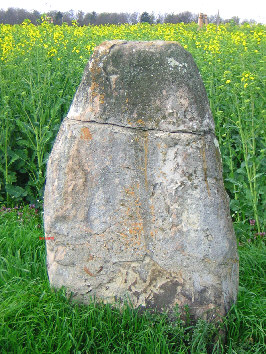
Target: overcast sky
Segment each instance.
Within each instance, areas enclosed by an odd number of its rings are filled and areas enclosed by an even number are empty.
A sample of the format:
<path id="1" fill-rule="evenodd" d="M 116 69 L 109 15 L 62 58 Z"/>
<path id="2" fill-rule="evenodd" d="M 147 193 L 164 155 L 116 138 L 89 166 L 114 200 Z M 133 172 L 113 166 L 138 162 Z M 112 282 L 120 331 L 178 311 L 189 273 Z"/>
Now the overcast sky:
<path id="1" fill-rule="evenodd" d="M 98 13 L 103 12 L 137 12 L 141 13 L 145 11 L 156 14 L 173 13 L 179 13 L 185 11 L 189 11 L 196 14 L 202 12 L 208 15 L 216 15 L 219 9 L 220 16 L 224 19 L 227 19 L 237 15 L 241 20 L 246 19 L 253 19 L 259 22 L 266 23 L 266 4 L 265 0 L 254 0 L 250 1 L 246 0 L 187 0 L 183 1 L 177 0 L 135 0 L 131 1 L 121 0 L 98 0 L 94 1 L 88 0 L 75 0 L 71 1 L 63 0 L 55 0 L 51 1 L 47 0 L 0 0 L 0 8 L 7 10 L 8 7 L 21 8 L 29 10 L 37 10 L 42 13 L 52 10 L 65 11 L 72 9 L 75 11 L 81 10 L 86 13 L 94 11 Z"/>

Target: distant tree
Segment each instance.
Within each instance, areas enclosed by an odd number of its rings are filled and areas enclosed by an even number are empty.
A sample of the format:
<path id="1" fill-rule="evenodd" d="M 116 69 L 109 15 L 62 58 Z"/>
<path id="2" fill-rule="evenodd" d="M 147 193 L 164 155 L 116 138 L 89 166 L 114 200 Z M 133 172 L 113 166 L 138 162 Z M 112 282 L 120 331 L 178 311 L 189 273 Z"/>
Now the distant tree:
<path id="1" fill-rule="evenodd" d="M 183 23 L 197 22 L 197 15 L 187 11 L 177 14 L 173 14 L 158 15 L 156 19 L 154 15 L 144 11 L 140 16 L 137 12 L 133 13 L 102 13 L 98 14 L 94 12 L 84 14 L 81 10 L 76 15 L 73 10 L 71 10 L 63 13 L 59 11 L 51 11 L 46 14 L 47 16 L 52 18 L 55 24 L 59 25 L 66 21 L 70 26 L 75 19 L 81 25 L 93 25 L 110 23 L 108 24 L 117 24 L 126 23 L 135 24 L 139 22 L 156 23 L 176 23 L 185 22 Z M 23 9 L 15 8 L 9 8 L 6 10 L 0 9 L 0 23 L 9 24 L 21 24 L 25 19 L 29 19 L 34 24 L 38 24 L 41 18 L 41 14 L 35 10 L 31 12 Z M 239 25 L 240 21 L 239 17 L 235 16 L 224 21 L 218 14 L 214 15 L 208 16 L 208 22 L 217 24 L 226 22 Z M 252 24 L 257 22 L 251 19 L 249 20 L 245 19 L 242 23 L 248 23 Z"/>
<path id="2" fill-rule="evenodd" d="M 218 24 L 223 23 L 224 21 L 220 16 L 219 14 L 215 14 L 217 15 L 212 15 L 208 16 L 208 21 L 209 23 Z"/>
<path id="3" fill-rule="evenodd" d="M 17 21 L 17 23 L 22 23 L 26 18 L 30 19 L 31 15 L 32 14 L 27 11 L 28 10 L 22 9 L 15 9 L 16 13 Z"/>
<path id="4" fill-rule="evenodd" d="M 240 20 L 239 17 L 235 16 L 232 17 L 232 18 L 224 20 L 224 23 L 231 23 L 233 25 L 238 25 L 240 24 Z"/>
<path id="5" fill-rule="evenodd" d="M 130 24 L 137 24 L 138 22 L 138 20 L 139 14 L 136 12 L 132 13 L 127 15 L 127 22 Z"/>
<path id="6" fill-rule="evenodd" d="M 231 19 L 231 23 L 232 21 L 237 25 L 241 24 L 240 23 L 240 18 L 237 16 L 233 16 Z"/>
<path id="7" fill-rule="evenodd" d="M 36 10 L 34 10 L 30 16 L 29 17 L 29 18 L 33 24 L 36 24 L 34 25 L 38 24 L 38 23 L 41 19 L 41 14 Z"/>
<path id="8" fill-rule="evenodd" d="M 164 20 L 166 15 L 159 14 L 156 19 L 156 22 L 157 24 L 164 23 Z"/>
<path id="9" fill-rule="evenodd" d="M 242 26 L 244 24 L 256 24 L 256 21 L 253 19 L 247 20 L 249 19 L 245 19 L 241 22 Z"/>
<path id="10" fill-rule="evenodd" d="M 65 12 L 63 13 L 63 17 L 62 22 L 65 22 L 69 24 L 70 25 L 73 23 L 71 22 L 75 20 L 75 15 L 73 10 L 69 10 L 71 11 Z"/>
<path id="11" fill-rule="evenodd" d="M 172 23 L 174 24 L 183 22 L 184 23 L 198 22 L 197 21 L 197 15 L 192 13 L 188 11 L 177 14 L 167 14 L 164 20 L 164 23 Z"/>
<path id="12" fill-rule="evenodd" d="M 17 9 L 12 8 L 8 8 L 5 15 L 5 19 L 6 23 L 13 25 L 14 24 L 19 23 L 17 13 Z"/>
<path id="13" fill-rule="evenodd" d="M 179 17 L 179 21 L 185 23 L 197 22 L 198 18 L 198 16 L 197 15 L 192 13 L 188 11 L 184 11 L 186 12 L 183 12 L 178 15 Z"/>
<path id="14" fill-rule="evenodd" d="M 85 13 L 87 14 L 85 15 L 83 21 L 85 26 L 86 25 L 95 25 L 96 23 L 97 17 L 97 13 L 93 11 L 94 12 L 89 13 Z"/>
<path id="15" fill-rule="evenodd" d="M 211 23 L 216 23 L 216 15 L 212 15 L 208 16 L 208 22 Z"/>
<path id="16" fill-rule="evenodd" d="M 40 13 L 36 11 L 32 12 L 28 12 L 27 10 L 16 8 L 8 8 L 6 11 L 2 9 L 0 11 L 0 23 L 9 24 L 13 25 L 22 23 L 25 19 L 29 19 L 32 23 L 38 23 L 36 22 L 40 17 Z"/>
<path id="17" fill-rule="evenodd" d="M 0 23 L 6 23 L 4 22 L 5 20 L 5 11 L 2 9 L 0 9 Z"/>
<path id="18" fill-rule="evenodd" d="M 173 14 L 167 14 L 165 18 L 164 19 L 164 23 L 170 23 L 174 24 L 178 23 L 178 15 L 176 15 L 172 13 Z"/>
<path id="19" fill-rule="evenodd" d="M 113 24 L 120 24 L 127 23 L 128 21 L 128 15 L 125 13 L 99 13 L 97 17 L 95 23 L 96 25 Z"/>
<path id="20" fill-rule="evenodd" d="M 85 13 L 82 11 L 78 11 L 77 15 L 76 16 L 76 20 L 79 25 L 82 26 L 84 25 L 84 21 Z"/>
<path id="21" fill-rule="evenodd" d="M 140 17 L 140 22 L 143 23 L 151 23 L 149 24 L 153 23 L 153 16 L 146 12 L 143 12 Z"/>
<path id="22" fill-rule="evenodd" d="M 53 10 L 54 11 L 50 11 L 44 14 L 43 16 L 47 21 L 57 24 L 56 21 L 57 11 Z"/>
<path id="23" fill-rule="evenodd" d="M 63 20 L 63 13 L 59 11 L 55 14 L 54 19 L 54 23 L 58 25 L 61 25 Z"/>

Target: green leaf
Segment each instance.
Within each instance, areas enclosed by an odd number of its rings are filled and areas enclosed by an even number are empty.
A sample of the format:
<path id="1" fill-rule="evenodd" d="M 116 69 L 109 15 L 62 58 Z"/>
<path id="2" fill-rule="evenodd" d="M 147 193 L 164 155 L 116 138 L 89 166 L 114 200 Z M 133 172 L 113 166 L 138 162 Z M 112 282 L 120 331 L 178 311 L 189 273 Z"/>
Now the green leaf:
<path id="1" fill-rule="evenodd" d="M 17 141 L 18 145 L 25 147 L 31 148 L 35 148 L 35 145 L 32 144 L 30 140 L 21 139 Z"/>
<path id="2" fill-rule="evenodd" d="M 256 179 L 261 176 L 264 176 L 266 174 L 264 173 L 258 173 L 258 174 L 254 176 L 251 180 L 251 182 L 252 182 Z"/>
<path id="3" fill-rule="evenodd" d="M 28 194 L 27 191 L 26 191 L 22 188 L 18 186 L 8 185 L 6 185 L 6 192 L 12 196 L 14 196 L 16 198 L 23 197 L 27 195 Z"/>
<path id="4" fill-rule="evenodd" d="M 232 178 L 226 178 L 225 181 L 228 181 L 240 187 L 242 187 L 242 183 L 241 183 L 238 181 Z"/>
<path id="5" fill-rule="evenodd" d="M 240 205 L 239 200 L 230 200 L 230 209 L 233 211 L 239 211 L 240 209 Z"/>

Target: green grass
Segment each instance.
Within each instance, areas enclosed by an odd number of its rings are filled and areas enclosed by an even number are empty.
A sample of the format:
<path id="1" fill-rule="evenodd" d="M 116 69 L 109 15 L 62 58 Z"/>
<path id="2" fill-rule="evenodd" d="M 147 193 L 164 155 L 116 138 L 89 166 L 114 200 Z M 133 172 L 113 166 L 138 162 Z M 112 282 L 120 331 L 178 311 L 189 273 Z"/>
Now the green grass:
<path id="1" fill-rule="evenodd" d="M 262 353 L 266 350 L 264 329 L 265 317 L 265 280 L 264 276 L 265 262 L 265 247 L 260 240 L 242 245 L 239 249 L 240 257 L 240 285 L 238 301 L 232 309 L 220 329 L 227 332 L 226 341 L 219 337 L 219 329 L 200 320 L 196 325 L 183 322 L 177 314 L 175 321 L 170 323 L 165 314 L 139 313 L 128 306 L 121 309 L 93 302 L 87 306 L 74 303 L 65 295 L 64 289 L 56 292 L 50 288 L 45 266 L 45 242 L 39 239 L 43 234 L 41 216 L 32 207 L 27 206 L 19 209 L 1 210 L 0 217 L 0 353 L 196 353 Z"/>

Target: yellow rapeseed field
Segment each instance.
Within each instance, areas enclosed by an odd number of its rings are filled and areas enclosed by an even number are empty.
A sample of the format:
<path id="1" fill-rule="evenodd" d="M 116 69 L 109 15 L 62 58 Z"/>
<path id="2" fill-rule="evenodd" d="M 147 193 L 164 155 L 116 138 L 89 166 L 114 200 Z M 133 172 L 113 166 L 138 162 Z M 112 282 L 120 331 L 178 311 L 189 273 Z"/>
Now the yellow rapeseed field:
<path id="1" fill-rule="evenodd" d="M 216 132 L 223 158 L 225 185 L 231 198 L 231 209 L 234 220 L 245 227 L 250 219 L 256 220 L 256 228 L 260 233 L 263 220 L 263 196 L 264 186 L 262 162 L 265 153 L 264 140 L 265 112 L 263 91 L 265 71 L 264 59 L 265 45 L 265 26 L 245 24 L 240 26 L 229 24 L 217 26 L 211 23 L 199 31 L 196 24 L 151 24 L 86 26 L 80 27 L 74 22 L 72 26 L 65 24 L 58 26 L 45 21 L 36 26 L 26 20 L 22 25 L 0 25 L 0 119 L 2 127 L 0 133 L 0 174 L 0 199 L 16 202 L 22 198 L 31 201 L 41 197 L 45 178 L 45 165 L 61 120 L 65 116 L 81 78 L 83 71 L 94 48 L 103 41 L 117 39 L 146 41 L 154 40 L 177 41 L 192 54 L 200 70 L 208 95 L 212 112 L 216 123 Z"/>

